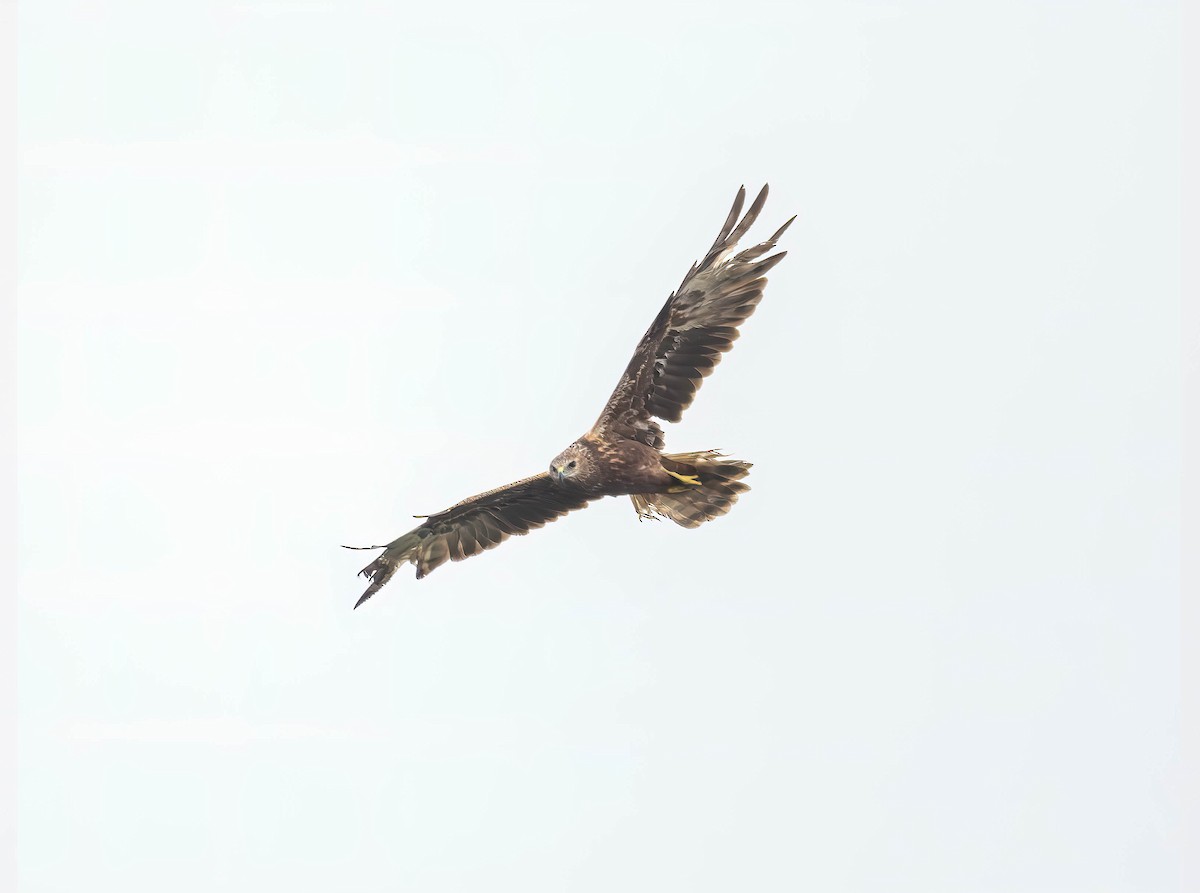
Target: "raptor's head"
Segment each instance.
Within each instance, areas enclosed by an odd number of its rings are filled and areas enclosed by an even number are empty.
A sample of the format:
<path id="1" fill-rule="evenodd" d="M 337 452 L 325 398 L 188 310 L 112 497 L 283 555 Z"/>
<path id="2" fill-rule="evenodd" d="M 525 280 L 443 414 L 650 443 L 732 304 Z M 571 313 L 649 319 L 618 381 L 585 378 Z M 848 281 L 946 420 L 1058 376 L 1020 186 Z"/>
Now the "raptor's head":
<path id="1" fill-rule="evenodd" d="M 554 458 L 550 465 L 549 472 L 551 478 L 560 484 L 568 482 L 582 482 L 591 473 L 593 466 L 593 461 L 590 451 L 577 442 L 572 444 Z"/>

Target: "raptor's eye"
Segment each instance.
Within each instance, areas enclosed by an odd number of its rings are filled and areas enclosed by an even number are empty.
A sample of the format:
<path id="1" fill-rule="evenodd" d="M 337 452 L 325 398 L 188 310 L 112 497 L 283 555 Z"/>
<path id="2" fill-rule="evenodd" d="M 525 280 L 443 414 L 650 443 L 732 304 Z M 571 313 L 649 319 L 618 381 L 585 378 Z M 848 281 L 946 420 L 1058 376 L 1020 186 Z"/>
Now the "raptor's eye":
<path id="1" fill-rule="evenodd" d="M 570 468 L 575 468 L 577 464 L 575 460 L 573 460 L 568 463 L 567 467 Z"/>

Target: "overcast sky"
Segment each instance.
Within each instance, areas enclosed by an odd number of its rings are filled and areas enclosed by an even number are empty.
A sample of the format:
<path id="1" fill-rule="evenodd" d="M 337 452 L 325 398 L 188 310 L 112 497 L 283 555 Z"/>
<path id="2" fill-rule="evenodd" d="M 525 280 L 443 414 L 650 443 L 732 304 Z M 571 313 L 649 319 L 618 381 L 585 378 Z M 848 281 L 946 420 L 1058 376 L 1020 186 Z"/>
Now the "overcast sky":
<path id="1" fill-rule="evenodd" d="M 320 2 L 48 2 L 20 5 L 20 878 L 23 890 L 515 890 L 1162 891 L 1177 883 L 1180 525 L 1180 7 L 1173 3 L 843 3 L 612 6 Z M 614 499 L 417 583 L 408 568 L 357 613 L 365 554 L 337 547 L 386 541 L 460 498 L 537 471 L 591 424 L 663 299 L 710 244 L 740 184 L 773 187 L 757 236 L 798 213 L 760 311 L 667 442 L 674 451 L 719 447 L 755 463 L 750 491 L 728 516 L 696 530 L 638 522 L 628 499 Z"/>

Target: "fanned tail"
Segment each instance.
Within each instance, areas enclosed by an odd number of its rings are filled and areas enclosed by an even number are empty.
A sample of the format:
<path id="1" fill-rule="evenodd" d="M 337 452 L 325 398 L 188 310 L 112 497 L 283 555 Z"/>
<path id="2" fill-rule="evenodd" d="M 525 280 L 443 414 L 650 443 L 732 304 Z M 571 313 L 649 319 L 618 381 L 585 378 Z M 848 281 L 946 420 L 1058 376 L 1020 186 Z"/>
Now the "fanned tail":
<path id="1" fill-rule="evenodd" d="M 687 476 L 695 475 L 700 481 L 699 486 L 684 484 L 667 492 L 651 494 L 635 494 L 631 498 L 640 518 L 667 518 L 686 528 L 695 528 L 728 512 L 741 494 L 749 490 L 749 485 L 743 482 L 752 467 L 751 463 L 729 458 L 715 449 L 702 452 L 663 454 L 662 466 L 672 472 Z"/>

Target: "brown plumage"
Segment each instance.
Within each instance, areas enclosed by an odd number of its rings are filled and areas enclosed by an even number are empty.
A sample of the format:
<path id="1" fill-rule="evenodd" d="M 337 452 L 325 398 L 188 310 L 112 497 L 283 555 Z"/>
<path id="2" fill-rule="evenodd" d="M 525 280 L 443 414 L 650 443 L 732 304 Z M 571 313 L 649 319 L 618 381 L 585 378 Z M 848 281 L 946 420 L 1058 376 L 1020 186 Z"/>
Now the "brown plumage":
<path id="1" fill-rule="evenodd" d="M 359 573 L 371 581 L 356 608 L 378 591 L 404 563 L 414 564 L 418 580 L 445 562 L 461 560 L 491 548 L 513 535 L 522 535 L 604 496 L 630 495 L 640 519 L 665 517 L 689 529 L 726 513 L 748 487 L 743 481 L 752 465 L 730 459 L 715 451 L 665 454 L 663 430 L 655 419 L 678 422 L 700 387 L 739 335 L 738 327 L 753 313 L 763 294 L 767 273 L 787 252 L 767 255 L 794 219 L 790 219 L 768 239 L 734 255 L 734 249 L 761 212 L 769 190 L 765 185 L 742 217 L 746 190 L 740 189 L 730 213 L 705 258 L 693 266 L 651 324 L 594 427 L 554 458 L 548 471 L 472 497 L 425 519 L 422 524 L 385 546 L 353 547 L 385 551 Z"/>

